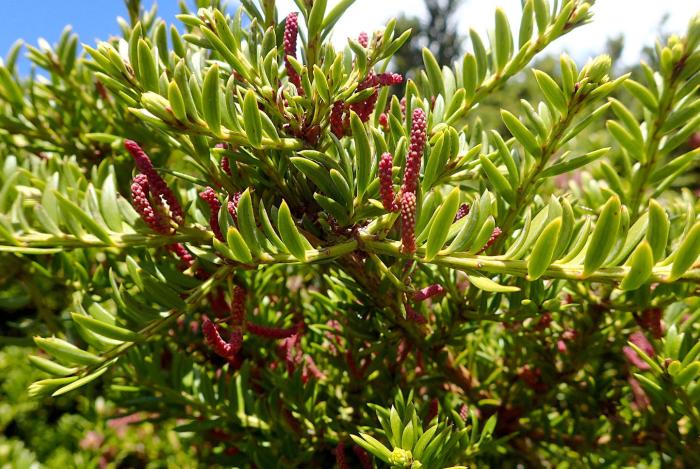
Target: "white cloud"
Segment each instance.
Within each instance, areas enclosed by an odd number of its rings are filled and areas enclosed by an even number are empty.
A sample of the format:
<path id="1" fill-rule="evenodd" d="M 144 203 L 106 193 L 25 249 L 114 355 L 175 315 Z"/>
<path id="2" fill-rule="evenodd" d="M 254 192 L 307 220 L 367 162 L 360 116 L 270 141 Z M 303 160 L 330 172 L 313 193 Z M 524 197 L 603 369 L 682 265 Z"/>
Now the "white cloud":
<path id="1" fill-rule="evenodd" d="M 683 33 L 691 16 L 700 10 L 697 0 L 598 0 L 593 9 L 595 14 L 593 22 L 569 34 L 552 45 L 547 51 L 554 53 L 565 51 L 581 62 L 602 51 L 607 38 L 625 34 L 626 44 L 623 60 L 628 63 L 636 62 L 643 47 L 654 43 L 659 23 L 665 13 L 670 14 L 664 30 L 670 32 Z M 370 32 L 382 28 L 388 19 L 403 12 L 409 15 L 426 16 L 423 0 L 357 0 L 339 22 L 333 36 L 334 45 L 343 46 L 348 37 L 356 37 L 360 31 Z M 467 0 L 458 13 L 461 29 L 466 32 L 471 27 L 482 33 L 493 27 L 493 14 L 496 7 L 501 6 L 506 12 L 514 29 L 519 22 L 521 0 Z M 281 14 L 297 10 L 293 0 L 278 0 L 277 4 Z M 336 4 L 338 0 L 329 0 L 329 8 Z"/>

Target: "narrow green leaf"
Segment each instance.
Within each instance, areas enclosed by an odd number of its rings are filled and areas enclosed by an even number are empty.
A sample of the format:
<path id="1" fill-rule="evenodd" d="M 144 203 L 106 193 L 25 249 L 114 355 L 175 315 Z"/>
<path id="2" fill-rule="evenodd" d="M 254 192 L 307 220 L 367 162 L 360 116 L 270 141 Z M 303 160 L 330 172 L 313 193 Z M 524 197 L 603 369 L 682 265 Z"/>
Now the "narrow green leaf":
<path id="1" fill-rule="evenodd" d="M 244 100 L 243 107 L 244 128 L 249 141 L 253 147 L 260 148 L 262 140 L 262 121 L 258 107 L 257 99 L 253 90 L 247 90 Z"/>
<path id="2" fill-rule="evenodd" d="M 548 224 L 542 232 L 535 243 L 527 263 L 528 271 L 528 280 L 533 281 L 541 277 L 552 262 L 557 246 L 562 224 L 562 217 L 557 217 Z"/>
<path id="3" fill-rule="evenodd" d="M 259 205 L 259 217 L 263 231 L 268 239 L 279 251 L 284 253 L 288 252 L 284 244 L 274 229 L 267 212 L 261 202 Z"/>
<path id="4" fill-rule="evenodd" d="M 356 443 L 361 446 L 370 453 L 378 457 L 387 464 L 391 457 L 391 453 L 388 448 L 387 448 L 377 440 L 371 436 L 363 433 L 360 433 L 361 438 L 355 435 L 350 435 L 353 440 Z"/>
<path id="5" fill-rule="evenodd" d="M 648 242 L 644 240 L 636 248 L 631 255 L 626 264 L 630 269 L 620 284 L 619 288 L 624 291 L 635 290 L 645 283 L 651 275 L 654 262 L 652 250 Z"/>
<path id="6" fill-rule="evenodd" d="M 289 208 L 285 201 L 282 201 L 278 213 L 278 228 L 280 236 L 286 247 L 293 256 L 302 261 L 306 261 L 305 243 L 302 235 L 297 228 L 296 224 L 293 219 Z"/>
<path id="7" fill-rule="evenodd" d="M 511 113 L 505 110 L 501 110 L 501 116 L 506 126 L 514 137 L 518 140 L 529 153 L 535 157 L 539 157 L 541 154 L 541 149 L 535 137 L 520 121 L 520 120 Z"/>
<path id="8" fill-rule="evenodd" d="M 368 136 L 365 128 L 361 120 L 358 115 L 352 111 L 350 121 L 355 144 L 356 162 L 357 194 L 359 200 L 363 198 L 365 192 L 371 176 L 371 150 Z"/>
<path id="9" fill-rule="evenodd" d="M 145 90 L 158 93 L 159 87 L 159 77 L 154 57 L 148 44 L 144 39 L 140 38 L 138 41 L 137 52 L 138 50 L 138 64 L 139 78 Z"/>
<path id="10" fill-rule="evenodd" d="M 64 196 L 59 191 L 54 191 L 54 195 L 64 213 L 68 217 L 72 217 L 76 220 L 89 232 L 108 245 L 113 246 L 114 244 L 110 235 L 104 227 L 97 223 L 94 219 L 75 204 Z"/>
<path id="11" fill-rule="evenodd" d="M 548 0 L 534 0 L 534 7 L 535 15 L 539 33 L 541 35 L 545 32 L 550 20 L 550 17 Z"/>
<path id="12" fill-rule="evenodd" d="M 428 262 L 433 259 L 442 248 L 447 238 L 448 233 L 459 207 L 460 191 L 458 187 L 452 190 L 436 213 L 427 238 L 425 261 Z"/>
<path id="13" fill-rule="evenodd" d="M 480 158 L 481 167 L 494 189 L 495 193 L 501 196 L 509 203 L 514 203 L 515 199 L 515 195 L 512 186 L 506 178 L 490 160 L 485 155 L 481 155 Z"/>
<path id="14" fill-rule="evenodd" d="M 313 72 L 315 88 L 322 100 L 327 103 L 330 103 L 331 98 L 330 93 L 328 82 L 324 73 L 322 69 L 318 65 L 314 65 Z"/>
<path id="15" fill-rule="evenodd" d="M 562 91 L 554 80 L 547 74 L 539 70 L 533 70 L 535 78 L 548 103 L 552 108 L 558 110 L 565 117 L 568 113 L 568 107 L 567 100 Z"/>
<path id="16" fill-rule="evenodd" d="M 468 253 L 478 253 L 485 245 L 488 241 L 492 235 L 493 231 L 495 227 L 495 220 L 493 216 L 489 215 L 485 220 L 481 226 L 479 227 L 479 231 L 471 246 L 467 250 Z M 482 210 L 482 216 L 484 211 Z"/>
<path id="17" fill-rule="evenodd" d="M 663 207 L 654 199 L 650 199 L 649 204 L 649 220 L 646 238 L 652 250 L 654 262 L 658 262 L 664 257 L 670 230 L 670 222 L 667 214 Z"/>
<path id="18" fill-rule="evenodd" d="M 308 36 L 310 40 L 315 40 L 316 36 L 320 36 L 321 30 L 324 20 L 327 4 L 327 0 L 314 0 L 311 7 L 308 17 L 307 27 L 308 29 Z"/>
<path id="19" fill-rule="evenodd" d="M 520 291 L 519 287 L 502 285 L 481 274 L 474 272 L 468 272 L 467 276 L 471 284 L 472 284 L 479 289 L 487 292 L 496 293 L 505 293 Z"/>
<path id="20" fill-rule="evenodd" d="M 253 257 L 259 257 L 262 252 L 259 237 L 259 233 L 255 219 L 250 190 L 246 189 L 241 195 L 237 208 L 238 228 Z"/>
<path id="21" fill-rule="evenodd" d="M 519 39 L 518 44 L 521 49 L 532 37 L 534 23 L 533 12 L 533 0 L 526 0 L 523 6 L 522 17 L 520 25 L 519 34 Z"/>
<path id="22" fill-rule="evenodd" d="M 219 68 L 217 64 L 213 64 L 209 69 L 204 78 L 202 92 L 203 110 L 204 118 L 210 130 L 217 136 L 221 134 L 221 118 L 219 80 Z"/>
<path id="23" fill-rule="evenodd" d="M 603 208 L 596 224 L 585 256 L 584 265 L 583 276 L 587 277 L 603 264 L 608 255 L 614 246 L 617 239 L 621 216 L 621 205 L 618 197 L 614 194 L 606 203 Z"/>
<path id="24" fill-rule="evenodd" d="M 655 113 L 658 108 L 658 103 L 657 98 L 653 95 L 651 91 L 639 83 L 631 79 L 627 79 L 624 83 L 625 88 L 646 107 L 651 111 Z"/>
<path id="25" fill-rule="evenodd" d="M 598 150 L 593 151 L 581 156 L 567 159 L 566 160 L 555 164 L 547 168 L 539 174 L 538 178 L 546 178 L 573 171 L 594 161 L 605 155 L 611 148 L 603 148 Z"/>
<path id="26" fill-rule="evenodd" d="M 478 74 L 478 78 L 477 82 L 480 83 L 483 81 L 488 71 L 488 57 L 483 42 L 476 31 L 474 29 L 470 29 L 470 37 L 475 58 L 476 58 Z"/>
<path id="27" fill-rule="evenodd" d="M 121 232 L 122 228 L 122 218 L 117 200 L 118 199 L 118 195 L 116 187 L 114 171 L 113 167 L 110 167 L 109 172 L 102 186 L 100 194 L 100 206 L 102 215 L 109 229 L 116 232 Z"/>
<path id="28" fill-rule="evenodd" d="M 669 281 L 672 281 L 682 276 L 688 269 L 692 268 L 700 255 L 700 222 L 696 222 L 678 248 L 672 267 Z"/>
<path id="29" fill-rule="evenodd" d="M 34 366 L 40 370 L 55 376 L 67 376 L 72 374 L 76 372 L 79 368 L 69 368 L 56 363 L 43 357 L 38 356 L 34 355 L 29 355 L 28 359 Z"/>
<path id="30" fill-rule="evenodd" d="M 185 309 L 186 305 L 184 301 L 176 291 L 158 279 L 146 272 L 142 272 L 143 292 L 153 297 L 153 301 L 166 308 L 181 311 Z"/>
<path id="31" fill-rule="evenodd" d="M 38 347 L 59 360 L 72 364 L 85 365 L 94 365 L 102 362 L 101 358 L 93 354 L 83 350 L 64 340 L 56 338 L 47 338 L 35 337 L 34 341 Z"/>
<path id="32" fill-rule="evenodd" d="M 425 46 L 422 50 L 422 56 L 429 82 L 431 88 L 434 96 L 440 95 L 445 96 L 445 86 L 440 67 L 436 59 L 430 50 Z"/>
<path id="33" fill-rule="evenodd" d="M 227 244 L 233 255 L 236 260 L 245 264 L 249 264 L 252 263 L 252 255 L 245 241 L 238 230 L 234 227 L 230 226 L 227 231 Z"/>
<path id="34" fill-rule="evenodd" d="M 606 123 L 607 129 L 619 144 L 626 150 L 627 150 L 632 158 L 643 163 L 645 160 L 645 155 L 643 149 L 643 142 L 634 138 L 630 132 L 617 122 L 609 119 Z"/>
<path id="35" fill-rule="evenodd" d="M 504 69 L 512 55 L 513 49 L 513 39 L 511 29 L 505 12 L 500 8 L 496 8 L 495 17 L 495 43 L 491 46 L 495 49 L 496 57 L 497 70 L 500 71 Z"/>
<path id="36" fill-rule="evenodd" d="M 83 386 L 96 379 L 106 372 L 109 368 L 105 366 L 97 371 L 89 374 L 68 384 L 69 385 L 64 386 L 52 393 L 52 397 L 56 397 L 76 389 Z"/>
<path id="37" fill-rule="evenodd" d="M 92 332 L 105 337 L 116 340 L 133 342 L 138 339 L 139 335 L 133 331 L 98 320 L 88 316 L 76 313 L 72 313 L 71 315 L 74 321 Z"/>

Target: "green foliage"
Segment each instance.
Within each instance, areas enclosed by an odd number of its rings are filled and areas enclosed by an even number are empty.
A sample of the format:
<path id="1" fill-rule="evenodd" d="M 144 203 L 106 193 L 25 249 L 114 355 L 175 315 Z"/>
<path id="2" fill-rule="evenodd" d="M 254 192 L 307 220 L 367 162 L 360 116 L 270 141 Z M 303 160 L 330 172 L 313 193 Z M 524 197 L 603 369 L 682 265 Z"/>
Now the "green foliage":
<path id="1" fill-rule="evenodd" d="M 326 39 L 352 0 L 329 9 L 326 1 L 298 1 L 299 17 L 280 18 L 271 0 L 247 1 L 231 16 L 218 3 L 198 2 L 198 11 L 183 10 L 184 35 L 129 1 L 130 23 L 121 21 L 123 35 L 81 50 L 68 29 L 56 46 L 28 47 L 31 60 L 48 74 L 46 80 L 19 78 L 15 67 L 16 47 L 0 67 L 0 259 L 8 268 L 0 301 L 9 310 L 35 306 L 39 317 L 8 321 L 13 336 L 33 335 L 37 349 L 27 360 L 42 372 L 26 391 L 39 402 L 71 400 L 76 390 L 113 402 L 125 415 L 141 411 L 199 449 L 198 460 L 207 465 L 325 467 L 347 464 L 344 445 L 353 446 L 352 464 L 372 455 L 377 466 L 437 468 L 458 465 L 664 465 L 675 459 L 690 464 L 698 461 L 700 384 L 699 347 L 700 226 L 697 197 L 677 181 L 697 164 L 698 151 L 687 144 L 699 124 L 700 16 L 691 19 L 686 36 L 673 36 L 657 47 L 658 70 L 642 64 L 642 77 L 612 76 L 610 56 L 594 57 L 581 69 L 564 54 L 556 72 L 524 69 L 551 42 L 592 19 L 591 4 L 581 0 L 523 2 L 523 21 L 515 27 L 496 9 L 494 34 L 487 41 L 471 31 L 471 50 L 454 64 L 441 63 L 428 48 L 421 53 L 425 69 L 406 82 L 404 102 L 383 87 L 397 78 L 383 72 L 410 34 L 397 34 L 394 20 L 364 45 L 352 39 L 338 52 Z M 487 128 L 479 107 L 521 71 L 538 98 L 500 105 L 498 128 Z M 32 458 L 14 439 L 3 446 L 18 461 Z M 395 168 L 380 168 L 380 157 L 389 152 Z M 295 19 L 301 26 L 299 59 Z M 586 130 L 600 125 L 595 140 Z"/>

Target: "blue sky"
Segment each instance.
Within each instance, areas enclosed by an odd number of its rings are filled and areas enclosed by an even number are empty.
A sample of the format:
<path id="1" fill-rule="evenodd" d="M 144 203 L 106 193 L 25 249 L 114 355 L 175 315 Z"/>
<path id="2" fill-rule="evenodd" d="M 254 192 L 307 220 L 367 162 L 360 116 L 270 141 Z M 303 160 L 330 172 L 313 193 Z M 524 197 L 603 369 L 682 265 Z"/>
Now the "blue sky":
<path id="1" fill-rule="evenodd" d="M 2 4 L 2 13 L 0 13 L 0 55 L 4 57 L 15 40 L 19 38 L 32 45 L 36 45 L 38 37 L 42 37 L 53 44 L 57 41 L 66 24 L 70 24 L 79 35 L 81 42 L 94 45 L 97 39 L 106 39 L 112 34 L 118 34 L 120 30 L 116 20 L 117 16 L 128 17 L 123 0 L 0 0 Z M 159 1 L 159 14 L 170 23 L 176 21 L 175 16 L 179 11 L 176 0 Z M 27 67 L 28 61 L 20 62 L 20 69 L 23 73 L 28 71 Z M 153 4 L 152 0 L 144 0 L 143 4 L 148 8 Z"/>
<path id="2" fill-rule="evenodd" d="M 607 37 L 623 33 L 627 39 L 627 46 L 623 60 L 628 63 L 637 62 L 642 46 L 653 44 L 659 22 L 664 14 L 670 15 L 664 30 L 671 32 L 683 33 L 688 19 L 700 9 L 697 0 L 598 0 L 594 8 L 595 16 L 594 22 L 567 36 L 550 47 L 547 52 L 558 53 L 565 50 L 580 62 L 601 51 Z M 53 43 L 57 40 L 66 24 L 71 24 L 82 42 L 94 45 L 97 39 L 106 39 L 109 35 L 119 33 L 116 16 L 128 16 L 122 0 L 0 0 L 2 7 L 0 18 L 0 56 L 4 56 L 13 42 L 20 37 L 34 46 L 40 36 Z M 381 27 L 388 18 L 403 12 L 423 15 L 425 10 L 422 0 L 357 0 L 338 25 L 333 39 L 336 44 L 343 44 L 348 37 L 356 37 L 360 31 L 372 31 Z M 493 26 L 493 11 L 498 5 L 505 9 L 514 26 L 519 19 L 520 0 L 467 0 L 457 16 L 463 19 L 459 25 L 465 30 L 471 26 L 482 32 Z M 169 23 L 176 22 L 175 16 L 178 12 L 177 0 L 159 0 L 159 14 Z M 295 8 L 293 0 L 276 0 L 281 13 L 285 14 Z M 27 60 L 20 63 L 21 73 L 27 73 Z M 153 0 L 142 0 L 145 6 L 150 7 Z M 329 7 L 335 4 L 339 0 L 329 0 Z"/>

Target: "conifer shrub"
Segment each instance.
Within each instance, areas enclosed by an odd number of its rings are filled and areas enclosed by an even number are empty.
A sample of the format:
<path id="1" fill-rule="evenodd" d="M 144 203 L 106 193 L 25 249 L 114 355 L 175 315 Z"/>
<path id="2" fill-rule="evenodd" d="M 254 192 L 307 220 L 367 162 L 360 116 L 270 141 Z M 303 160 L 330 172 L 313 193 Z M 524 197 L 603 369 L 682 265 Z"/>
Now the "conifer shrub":
<path id="1" fill-rule="evenodd" d="M 354 1 L 296 0 L 297 12 L 278 12 L 273 0 L 244 0 L 234 15 L 217 1 L 198 1 L 198 10 L 183 9 L 179 26 L 169 25 L 130 0 L 130 21 L 120 20 L 122 35 L 94 45 L 81 45 L 68 29 L 56 45 L 27 46 L 27 53 L 40 73 L 20 78 L 16 65 L 20 45 L 12 49 L 0 68 L 0 260 L 14 274 L 3 278 L 5 292 L 16 291 L 16 278 L 31 276 L 54 306 L 38 310 L 36 351 L 26 359 L 45 374 L 26 391 L 44 402 L 88 388 L 129 414 L 171 423 L 203 465 L 254 467 L 522 467 L 682 467 L 700 461 L 700 264 L 700 205 L 687 177 L 697 167 L 700 151 L 691 139 L 700 126 L 700 16 L 691 18 L 686 34 L 657 43 L 653 62 L 615 77 L 609 56 L 597 56 L 581 67 L 565 54 L 555 75 L 527 67 L 548 44 L 592 20 L 591 4 L 582 0 L 525 0 L 521 23 L 514 29 L 499 8 L 489 40 L 471 31 L 470 51 L 454 64 L 439 64 L 427 48 L 423 52 L 424 70 L 412 78 L 391 72 L 391 58 L 411 33 L 395 34 L 393 20 L 381 31 L 358 31 L 342 50 L 331 44 L 331 31 Z M 479 118 L 479 104 L 505 87 L 517 73 L 538 84 L 540 100 L 501 110 L 502 128 L 486 128 Z"/>

